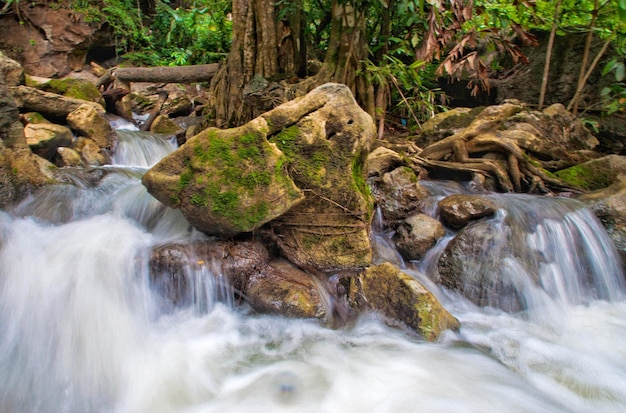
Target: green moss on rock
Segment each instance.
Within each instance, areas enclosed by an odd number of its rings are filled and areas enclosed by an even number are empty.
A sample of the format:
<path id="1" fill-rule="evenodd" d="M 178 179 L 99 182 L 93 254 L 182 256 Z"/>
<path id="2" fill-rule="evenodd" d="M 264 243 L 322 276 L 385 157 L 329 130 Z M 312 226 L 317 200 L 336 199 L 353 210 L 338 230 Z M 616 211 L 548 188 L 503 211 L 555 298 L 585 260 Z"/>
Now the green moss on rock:
<path id="1" fill-rule="evenodd" d="M 105 102 L 101 94 L 94 84 L 86 80 L 66 78 L 67 79 L 53 79 L 45 83 L 38 86 L 38 88 L 44 91 L 84 100 L 98 103 L 104 106 Z"/>
<path id="2" fill-rule="evenodd" d="M 604 188 L 612 184 L 613 180 L 612 174 L 610 170 L 591 163 L 577 165 L 557 172 L 554 175 L 572 186 L 586 190 L 594 190 Z"/>

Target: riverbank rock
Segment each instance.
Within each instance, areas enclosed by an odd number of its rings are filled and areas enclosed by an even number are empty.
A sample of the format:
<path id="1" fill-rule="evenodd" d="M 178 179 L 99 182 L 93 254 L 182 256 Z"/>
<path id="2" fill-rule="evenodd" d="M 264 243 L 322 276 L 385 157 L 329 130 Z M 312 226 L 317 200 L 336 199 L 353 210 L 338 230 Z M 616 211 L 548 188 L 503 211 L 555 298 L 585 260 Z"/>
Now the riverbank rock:
<path id="1" fill-rule="evenodd" d="M 457 194 L 448 196 L 440 201 L 438 205 L 440 217 L 444 224 L 453 229 L 459 229 L 467 225 L 470 221 L 479 219 L 485 217 L 493 216 L 497 210 L 497 206 L 493 202 L 486 198 L 480 196 L 460 194 Z"/>
<path id="2" fill-rule="evenodd" d="M 389 263 L 370 267 L 351 279 L 349 295 L 349 301 L 352 307 L 360 311 L 376 311 L 381 313 L 393 323 L 399 322 L 422 335 L 426 340 L 435 341 L 443 331 L 448 329 L 455 330 L 460 327 L 460 322 L 444 308 L 433 294 L 415 279 Z"/>
<path id="3" fill-rule="evenodd" d="M 50 161 L 56 153 L 59 147 L 67 147 L 71 145 L 73 140 L 72 130 L 64 126 L 50 123 L 35 123 L 24 126 L 24 134 L 28 145 L 34 153 Z"/>
<path id="4" fill-rule="evenodd" d="M 0 208 L 5 208 L 19 201 L 36 188 L 49 183 L 55 182 L 53 175 L 54 165 L 31 152 L 25 138 L 23 126 L 19 119 L 19 111 L 6 86 L 0 76 Z"/>

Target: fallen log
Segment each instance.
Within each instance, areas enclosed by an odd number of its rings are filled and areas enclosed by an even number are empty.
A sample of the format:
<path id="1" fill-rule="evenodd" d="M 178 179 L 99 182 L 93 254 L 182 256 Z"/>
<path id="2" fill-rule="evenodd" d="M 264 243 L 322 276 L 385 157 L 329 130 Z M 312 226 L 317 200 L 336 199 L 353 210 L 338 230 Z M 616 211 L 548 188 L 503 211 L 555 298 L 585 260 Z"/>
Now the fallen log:
<path id="1" fill-rule="evenodd" d="M 184 83 L 203 82 L 210 81 L 213 76 L 217 73 L 220 65 L 216 63 L 200 65 L 171 67 L 167 66 L 161 67 L 147 67 L 119 68 L 115 69 L 113 73 L 114 77 L 124 83 L 137 82 L 164 83 Z"/>

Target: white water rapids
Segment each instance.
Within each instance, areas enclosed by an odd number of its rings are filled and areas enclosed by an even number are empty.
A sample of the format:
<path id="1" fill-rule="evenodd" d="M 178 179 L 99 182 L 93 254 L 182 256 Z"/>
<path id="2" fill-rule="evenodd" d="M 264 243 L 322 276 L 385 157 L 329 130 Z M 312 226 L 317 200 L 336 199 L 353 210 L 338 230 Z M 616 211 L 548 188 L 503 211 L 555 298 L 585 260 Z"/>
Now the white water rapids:
<path id="1" fill-rule="evenodd" d="M 534 264 L 526 252 L 502 257 L 509 271 L 538 278 L 544 287 L 526 292 L 530 310 L 519 314 L 508 314 L 493 308 L 479 308 L 450 291 L 434 290 L 446 306 L 463 324 L 458 333 L 448 332 L 435 344 L 386 326 L 376 315 L 364 316 L 354 324 L 334 330 L 313 321 L 249 314 L 239 308 L 213 301 L 205 312 L 188 309 L 164 312 L 149 284 L 148 261 L 152 247 L 166 242 L 199 238 L 178 212 L 164 208 L 146 192 L 140 182 L 141 173 L 174 148 L 167 140 L 124 132 L 112 165 L 98 186 L 88 185 L 47 187 L 12 211 L 0 213 L 0 413 L 65 412 L 69 413 L 210 412 L 404 412 L 451 413 L 626 412 L 626 306 L 623 274 L 604 232 L 587 210 L 547 208 L 548 198 L 536 203 L 532 220 L 524 219 L 524 210 L 512 208 L 504 214 L 521 218 L 525 225 L 508 225 L 506 231 L 520 232 L 517 242 L 548 255 Z M 536 202 L 531 198 L 523 198 L 522 204 Z M 584 277 L 571 275 L 583 271 Z"/>

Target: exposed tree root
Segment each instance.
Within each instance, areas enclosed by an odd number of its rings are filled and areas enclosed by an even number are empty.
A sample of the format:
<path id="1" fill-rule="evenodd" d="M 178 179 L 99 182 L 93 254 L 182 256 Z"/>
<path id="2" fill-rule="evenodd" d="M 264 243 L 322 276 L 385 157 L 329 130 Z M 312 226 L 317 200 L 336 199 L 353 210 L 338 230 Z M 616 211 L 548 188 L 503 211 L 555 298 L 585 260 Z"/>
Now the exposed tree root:
<path id="1" fill-rule="evenodd" d="M 430 171 L 443 170 L 474 174 L 494 178 L 498 184 L 500 190 L 504 192 L 538 192 L 547 193 L 553 191 L 567 191 L 580 192 L 533 164 L 524 149 L 513 139 L 506 137 L 506 133 L 501 134 L 498 130 L 504 120 L 518 110 L 519 106 L 508 104 L 487 108 L 466 128 L 459 132 L 432 144 L 408 159 L 416 167 L 420 167 Z"/>

